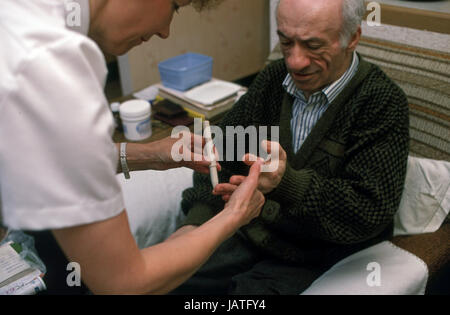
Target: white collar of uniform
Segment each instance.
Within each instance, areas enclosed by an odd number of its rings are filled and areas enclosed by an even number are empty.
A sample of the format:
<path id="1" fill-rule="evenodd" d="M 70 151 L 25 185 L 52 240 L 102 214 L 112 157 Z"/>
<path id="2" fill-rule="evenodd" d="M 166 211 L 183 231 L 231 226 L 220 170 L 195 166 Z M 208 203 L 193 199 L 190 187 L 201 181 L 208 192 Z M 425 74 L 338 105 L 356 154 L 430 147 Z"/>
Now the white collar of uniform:
<path id="1" fill-rule="evenodd" d="M 90 21 L 90 13 L 89 0 L 64 0 L 65 5 L 65 9 L 66 23 L 68 28 L 82 34 L 87 36 L 89 31 Z M 82 15 L 78 17 L 74 15 L 78 13 Z"/>

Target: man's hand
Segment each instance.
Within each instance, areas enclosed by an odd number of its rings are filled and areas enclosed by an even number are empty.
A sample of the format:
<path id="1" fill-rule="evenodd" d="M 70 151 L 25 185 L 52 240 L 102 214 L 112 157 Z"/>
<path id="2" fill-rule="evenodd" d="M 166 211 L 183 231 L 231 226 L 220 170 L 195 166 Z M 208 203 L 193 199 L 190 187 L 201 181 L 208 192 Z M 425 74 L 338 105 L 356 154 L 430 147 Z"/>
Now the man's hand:
<path id="1" fill-rule="evenodd" d="M 266 171 L 263 170 L 259 179 L 258 189 L 264 194 L 267 194 L 274 190 L 280 183 L 284 175 L 286 169 L 287 155 L 281 145 L 277 142 L 273 142 L 264 140 L 262 144 L 267 153 L 271 154 L 271 158 L 264 163 L 265 166 L 268 166 Z M 255 158 L 251 159 L 249 154 L 244 156 L 244 163 L 250 166 L 255 163 Z M 242 180 L 232 178 L 230 180 L 238 182 Z"/>
<path id="2" fill-rule="evenodd" d="M 263 171 L 259 177 L 258 190 L 265 194 L 269 193 L 275 189 L 280 183 L 286 169 L 286 161 L 287 157 L 286 153 L 278 142 L 263 141 L 263 148 L 271 155 L 270 159 L 264 162 L 264 166 L 271 171 Z M 230 200 L 230 196 L 247 177 L 239 175 L 235 175 L 230 178 L 229 183 L 220 184 L 214 189 L 213 194 L 218 195 L 222 195 L 222 199 L 226 201 Z M 261 158 L 257 158 L 250 154 L 246 154 L 243 160 L 245 164 L 252 166 L 258 159 L 261 160 Z"/>

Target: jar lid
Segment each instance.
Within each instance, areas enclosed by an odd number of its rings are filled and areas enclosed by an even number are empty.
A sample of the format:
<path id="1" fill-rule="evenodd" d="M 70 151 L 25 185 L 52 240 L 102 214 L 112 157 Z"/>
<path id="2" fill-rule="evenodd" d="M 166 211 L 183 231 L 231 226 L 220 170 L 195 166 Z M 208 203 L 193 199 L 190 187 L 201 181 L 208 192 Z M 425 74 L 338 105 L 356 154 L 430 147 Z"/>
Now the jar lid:
<path id="1" fill-rule="evenodd" d="M 120 114 L 122 117 L 131 118 L 137 118 L 143 116 L 149 115 L 151 112 L 151 107 L 149 102 L 144 100 L 131 100 L 126 102 L 125 102 L 120 105 Z"/>
<path id="2" fill-rule="evenodd" d="M 110 107 L 113 112 L 118 112 L 120 109 L 120 103 L 118 102 L 114 102 L 110 104 Z"/>

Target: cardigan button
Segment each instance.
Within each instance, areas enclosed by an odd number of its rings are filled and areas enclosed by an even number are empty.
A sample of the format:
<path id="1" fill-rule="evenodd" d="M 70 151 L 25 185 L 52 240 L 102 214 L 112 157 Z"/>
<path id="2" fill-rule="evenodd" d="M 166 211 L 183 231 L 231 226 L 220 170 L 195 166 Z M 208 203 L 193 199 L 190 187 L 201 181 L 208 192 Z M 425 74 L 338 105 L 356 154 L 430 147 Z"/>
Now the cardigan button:
<path id="1" fill-rule="evenodd" d="M 265 208 L 262 214 L 262 216 L 265 220 L 270 221 L 274 220 L 274 217 L 275 219 L 277 213 L 276 208 L 275 210 L 273 206 L 267 206 L 269 207 Z"/>

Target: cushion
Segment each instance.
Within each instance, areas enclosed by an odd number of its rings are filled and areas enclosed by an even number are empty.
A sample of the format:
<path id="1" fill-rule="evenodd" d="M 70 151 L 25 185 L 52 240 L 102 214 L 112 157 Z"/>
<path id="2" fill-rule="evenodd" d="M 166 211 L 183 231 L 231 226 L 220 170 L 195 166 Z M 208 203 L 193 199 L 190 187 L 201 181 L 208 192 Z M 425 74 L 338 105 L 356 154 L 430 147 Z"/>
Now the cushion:
<path id="1" fill-rule="evenodd" d="M 408 165 L 405 185 L 399 209 L 394 219 L 394 235 L 410 235 L 435 232 L 442 225 L 449 213 L 450 207 L 450 162 L 419 158 L 410 156 L 408 159 Z"/>
<path id="2" fill-rule="evenodd" d="M 174 232 L 178 224 L 184 219 L 184 215 L 181 209 L 181 204 L 182 192 L 193 185 L 193 170 L 185 168 L 178 168 L 165 171 L 155 171 L 151 170 L 132 172 L 130 180 L 125 180 L 122 174 L 117 175 L 117 179 L 121 183 L 131 231 L 139 247 L 144 248 L 159 243 L 163 241 Z"/>
<path id="3" fill-rule="evenodd" d="M 416 256 L 396 246 L 388 240 L 358 252 L 340 261 L 320 277 L 306 290 L 301 294 L 306 295 L 375 295 L 416 294 L 424 294 L 428 278 L 428 269 L 424 262 Z"/>

